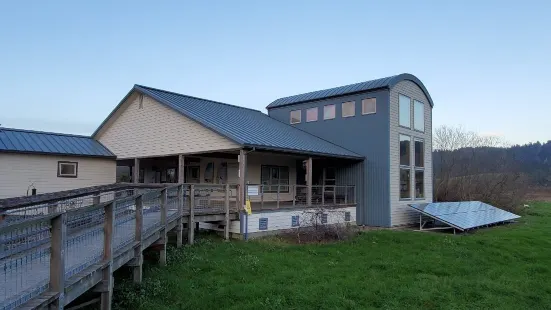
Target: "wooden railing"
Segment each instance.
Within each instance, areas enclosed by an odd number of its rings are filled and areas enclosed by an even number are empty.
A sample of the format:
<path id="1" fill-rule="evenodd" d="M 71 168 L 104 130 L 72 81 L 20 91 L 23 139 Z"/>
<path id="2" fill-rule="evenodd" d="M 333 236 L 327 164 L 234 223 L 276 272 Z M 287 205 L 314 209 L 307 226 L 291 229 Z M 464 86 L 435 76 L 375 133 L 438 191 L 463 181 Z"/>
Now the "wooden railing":
<path id="1" fill-rule="evenodd" d="M 166 233 L 172 229 L 176 230 L 178 246 L 182 244 L 182 229 L 184 220 L 188 223 L 189 231 L 188 241 L 193 242 L 194 224 L 201 217 L 216 215 L 226 223 L 225 236 L 229 238 L 229 228 L 230 214 L 237 212 L 236 194 L 238 189 L 233 185 L 202 185 L 181 184 L 152 190 L 104 202 L 96 198 L 92 205 L 62 210 L 42 206 L 38 214 L 35 207 L 28 206 L 33 212 L 22 217 L 16 214 L 8 214 L 5 222 L 0 225 L 0 309 L 13 309 L 22 305 L 32 303 L 39 305 L 46 303 L 60 308 L 84 292 L 83 288 L 73 289 L 80 279 L 89 275 L 88 271 L 100 272 L 101 276 L 97 283 L 92 283 L 97 291 L 102 293 L 102 302 L 109 302 L 112 291 L 112 272 L 123 264 L 133 261 L 133 266 L 140 266 L 134 269 L 134 276 L 141 279 L 141 253 L 144 248 L 154 243 L 160 250 L 160 264 L 166 263 Z M 22 213 L 23 209 L 11 208 Z M 9 220 L 14 216 L 18 220 Z"/>
<path id="2" fill-rule="evenodd" d="M 247 193 L 253 209 L 269 209 L 292 208 L 325 207 L 351 206 L 356 204 L 356 187 L 353 185 L 316 185 L 309 187 L 305 185 L 253 185 L 249 183 Z"/>

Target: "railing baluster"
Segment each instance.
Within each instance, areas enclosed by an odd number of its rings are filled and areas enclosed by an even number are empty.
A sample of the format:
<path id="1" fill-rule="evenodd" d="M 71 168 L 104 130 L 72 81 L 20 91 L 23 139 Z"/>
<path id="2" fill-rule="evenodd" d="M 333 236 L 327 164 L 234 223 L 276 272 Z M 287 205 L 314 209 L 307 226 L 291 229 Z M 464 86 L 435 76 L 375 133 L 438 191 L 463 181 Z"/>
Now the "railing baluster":
<path id="1" fill-rule="evenodd" d="M 53 304 L 53 309 L 63 309 L 64 305 L 65 272 L 65 256 L 67 236 L 67 216 L 65 212 L 51 219 L 51 242 L 50 265 L 50 276 L 49 287 L 51 291 L 59 292 L 59 297 Z"/>
<path id="2" fill-rule="evenodd" d="M 322 203 L 322 206 L 325 206 L 325 185 L 322 185 L 322 192 L 321 196 L 323 197 L 321 197 L 322 201 L 321 199 Z"/>
<path id="3" fill-rule="evenodd" d="M 280 205 L 280 186 L 278 183 L 277 187 L 276 202 L 276 208 L 279 209 Z"/>
<path id="4" fill-rule="evenodd" d="M 292 189 L 293 201 L 293 207 L 295 207 L 296 203 L 296 184 L 294 185 L 292 185 Z"/>
<path id="5" fill-rule="evenodd" d="M 348 203 L 348 194 L 349 186 L 345 186 L 345 191 L 344 204 L 347 205 Z"/>
<path id="6" fill-rule="evenodd" d="M 334 185 L 333 188 L 333 205 L 336 205 L 336 185 Z"/>
<path id="7" fill-rule="evenodd" d="M 264 207 L 264 185 L 259 185 L 260 192 L 261 198 L 261 209 L 265 208 Z"/>

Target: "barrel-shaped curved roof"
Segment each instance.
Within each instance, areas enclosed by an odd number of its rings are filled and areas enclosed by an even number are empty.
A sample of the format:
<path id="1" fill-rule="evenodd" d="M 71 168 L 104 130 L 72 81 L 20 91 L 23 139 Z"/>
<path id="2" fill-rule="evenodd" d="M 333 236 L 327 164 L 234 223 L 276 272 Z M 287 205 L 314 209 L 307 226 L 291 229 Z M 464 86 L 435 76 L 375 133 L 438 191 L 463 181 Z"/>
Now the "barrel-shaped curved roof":
<path id="1" fill-rule="evenodd" d="M 335 97 L 385 88 L 390 89 L 400 81 L 409 80 L 417 84 L 423 91 L 428 99 L 431 106 L 433 106 L 433 102 L 427 90 L 421 81 L 412 74 L 405 73 L 397 75 L 373 80 L 348 85 L 322 90 L 315 91 L 291 96 L 280 98 L 274 101 L 267 106 L 267 109 L 275 108 L 290 105 L 306 102 L 315 101 L 327 98 Z"/>

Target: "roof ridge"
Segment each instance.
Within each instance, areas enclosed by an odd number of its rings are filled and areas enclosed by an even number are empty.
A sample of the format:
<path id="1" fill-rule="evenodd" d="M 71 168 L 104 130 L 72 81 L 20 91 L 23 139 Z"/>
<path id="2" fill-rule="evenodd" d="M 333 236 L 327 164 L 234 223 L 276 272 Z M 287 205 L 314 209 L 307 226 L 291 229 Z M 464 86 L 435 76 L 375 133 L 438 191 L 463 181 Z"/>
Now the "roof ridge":
<path id="1" fill-rule="evenodd" d="M 55 132 L 51 132 L 34 130 L 16 128 L 2 127 L 0 127 L 0 132 L 4 131 L 2 130 L 9 131 L 14 131 L 30 133 L 43 134 L 72 137 L 87 138 L 92 138 L 91 136 L 81 135 L 72 134 Z"/>
<path id="2" fill-rule="evenodd" d="M 206 101 L 214 103 L 228 106 L 252 111 L 262 113 L 260 110 L 258 110 L 241 106 L 226 103 L 208 99 L 192 96 L 179 93 L 165 90 L 157 88 L 146 86 L 138 84 L 135 84 L 136 87 L 138 87 L 156 91 L 158 91 L 175 95 L 194 99 Z"/>

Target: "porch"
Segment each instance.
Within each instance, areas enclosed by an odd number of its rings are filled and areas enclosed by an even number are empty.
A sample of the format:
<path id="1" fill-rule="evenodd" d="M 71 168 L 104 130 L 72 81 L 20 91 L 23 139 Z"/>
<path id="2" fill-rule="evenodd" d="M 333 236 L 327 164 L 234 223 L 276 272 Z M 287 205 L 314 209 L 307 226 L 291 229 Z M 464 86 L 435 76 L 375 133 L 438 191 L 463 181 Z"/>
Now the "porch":
<path id="1" fill-rule="evenodd" d="M 357 191 L 361 178 L 355 177 L 361 174 L 361 162 L 353 159 L 333 158 L 325 156 L 311 156 L 293 153 L 273 151 L 263 151 L 252 149 L 240 149 L 220 152 L 181 154 L 171 156 L 123 159 L 117 161 L 117 180 L 148 184 L 167 183 L 179 183 L 194 184 L 206 189 L 198 195 L 215 204 L 225 197 L 216 191 L 208 191 L 209 185 L 237 184 L 236 192 L 229 195 L 243 210 L 245 200 L 249 200 L 253 211 L 318 207 L 349 207 L 358 204 Z"/>

